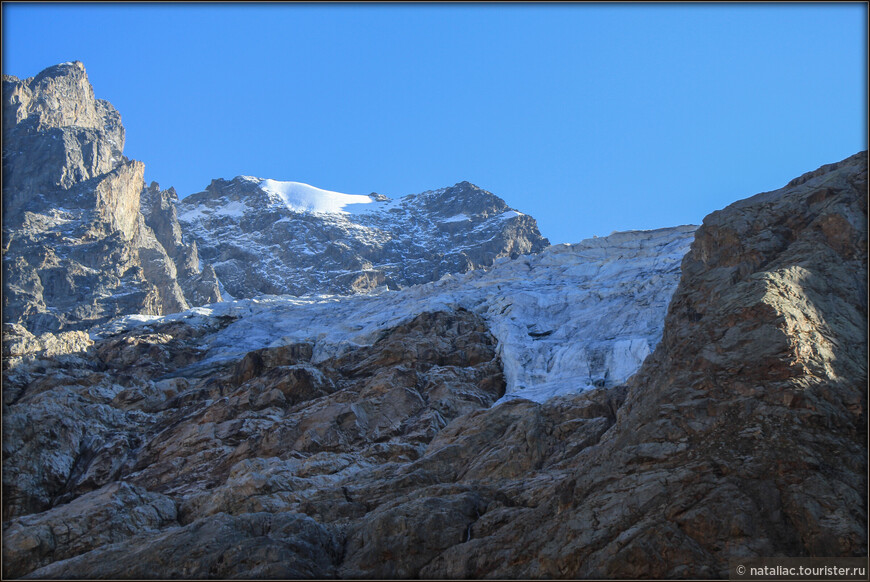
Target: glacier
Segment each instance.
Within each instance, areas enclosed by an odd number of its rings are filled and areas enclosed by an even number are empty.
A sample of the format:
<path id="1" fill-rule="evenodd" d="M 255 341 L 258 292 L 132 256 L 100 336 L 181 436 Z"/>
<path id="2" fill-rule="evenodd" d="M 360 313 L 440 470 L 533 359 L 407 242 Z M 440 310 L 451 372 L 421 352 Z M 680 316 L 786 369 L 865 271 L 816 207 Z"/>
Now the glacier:
<path id="1" fill-rule="evenodd" d="M 205 359 L 192 366 L 188 373 L 238 359 L 251 350 L 303 342 L 313 343 L 315 363 L 337 356 L 357 347 L 373 344 L 385 330 L 405 322 L 424 312 L 465 309 L 483 316 L 497 341 L 507 383 L 503 401 L 520 397 L 539 402 L 564 394 L 578 392 L 594 387 L 613 387 L 628 379 L 660 341 L 667 307 L 680 278 L 680 264 L 694 237 L 695 224 L 655 230 L 618 232 L 572 244 L 553 245 L 536 254 L 498 259 L 491 268 L 446 275 L 434 282 L 364 295 L 263 296 L 208 305 L 163 317 L 135 315 L 122 317 L 91 330 L 92 340 L 137 327 L 177 320 L 214 329 L 202 344 L 207 350 Z M 223 328 L 214 324 L 221 318 L 234 320 Z"/>

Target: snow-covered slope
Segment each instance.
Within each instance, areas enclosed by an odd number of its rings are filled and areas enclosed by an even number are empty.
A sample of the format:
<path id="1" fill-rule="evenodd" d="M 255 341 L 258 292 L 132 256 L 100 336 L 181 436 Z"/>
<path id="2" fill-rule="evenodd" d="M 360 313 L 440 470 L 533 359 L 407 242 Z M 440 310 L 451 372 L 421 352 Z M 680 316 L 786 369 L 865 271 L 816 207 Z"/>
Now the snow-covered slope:
<path id="1" fill-rule="evenodd" d="M 659 230 L 622 232 L 569 245 L 554 245 L 537 254 L 499 260 L 492 269 L 445 276 L 436 282 L 378 294 L 350 296 L 266 297 L 217 304 L 162 318 L 203 325 L 225 316 L 235 321 L 206 337 L 207 358 L 200 366 L 237 359 L 250 350 L 302 341 L 315 342 L 315 362 L 359 346 L 373 344 L 384 330 L 428 311 L 463 308 L 481 314 L 499 343 L 507 384 L 506 398 L 523 397 L 540 401 L 559 394 L 579 391 L 594 386 L 611 386 L 628 379 L 660 340 L 667 306 L 680 278 L 680 263 L 692 240 L 696 226 L 683 226 Z M 95 337 L 156 321 L 152 316 L 130 316 L 93 331 Z"/>
<path id="2" fill-rule="evenodd" d="M 363 204 L 370 204 L 374 201 L 372 197 L 360 195 L 351 195 L 324 190 L 305 184 L 297 182 L 285 182 L 267 179 L 260 182 L 259 187 L 267 193 L 277 195 L 284 203 L 290 211 L 298 213 L 333 213 L 346 214 L 352 212 L 347 209 Z M 362 211 L 368 210 L 367 206 L 363 207 Z"/>
<path id="3" fill-rule="evenodd" d="M 240 176 L 230 181 L 216 179 L 205 191 L 180 200 L 177 211 L 187 237 L 195 241 L 203 261 L 212 265 L 229 295 L 236 298 L 248 298 L 263 294 L 307 295 L 320 293 L 351 294 L 383 288 L 395 289 L 436 280 L 446 273 L 459 273 L 491 265 L 496 258 L 537 252 L 547 246 L 533 218 L 508 207 L 502 199 L 465 181 L 449 188 L 410 195 L 393 201 L 379 194 L 355 195 L 326 191 L 306 184 Z"/>

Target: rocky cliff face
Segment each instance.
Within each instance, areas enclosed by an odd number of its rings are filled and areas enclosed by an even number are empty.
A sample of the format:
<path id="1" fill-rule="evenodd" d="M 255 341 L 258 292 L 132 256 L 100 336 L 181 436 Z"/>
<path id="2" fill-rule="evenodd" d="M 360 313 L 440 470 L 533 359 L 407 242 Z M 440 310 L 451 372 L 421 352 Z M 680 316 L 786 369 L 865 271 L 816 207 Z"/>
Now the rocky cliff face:
<path id="1" fill-rule="evenodd" d="M 123 157 L 124 131 L 119 114 L 108 101 L 96 99 L 82 63 L 74 62 L 50 67 L 31 79 L 3 76 L 3 188 L 4 322 L 24 324 L 32 333 L 85 328 L 118 315 L 132 313 L 162 314 L 175 312 L 203 302 L 219 300 L 214 273 L 199 273 L 198 264 L 176 264 L 175 258 L 183 255 L 181 239 L 175 240 L 175 246 L 165 247 L 144 217 L 139 197 L 143 190 L 143 164 Z M 175 210 L 148 206 L 150 221 L 157 225 L 160 213 L 171 215 Z"/>
<path id="2" fill-rule="evenodd" d="M 333 554 L 341 553 L 337 529 L 285 509 L 299 505 L 312 511 L 364 516 L 371 500 L 348 501 L 352 494 L 337 482 L 362 470 L 384 471 L 419 458 L 435 435 L 455 417 L 490 406 L 505 390 L 492 336 L 478 317 L 461 310 L 423 314 L 386 332 L 376 343 L 338 358 L 312 363 L 313 345 L 301 343 L 252 351 L 240 360 L 202 366 L 204 352 L 196 341 L 216 328 L 194 327 L 178 321 L 94 342 L 68 337 L 69 353 L 57 357 L 58 348 L 37 343 L 20 330 L 6 330 L 21 337 L 6 356 L 14 365 L 4 378 L 4 455 L 4 544 L 4 576 L 16 576 L 110 543 L 122 543 L 127 554 L 141 535 L 155 534 L 162 544 L 178 544 L 208 533 L 202 530 L 223 530 L 208 548 L 246 548 L 237 555 L 249 576 L 323 575 L 335 571 Z M 169 571 L 188 577 L 233 575 L 240 568 L 234 557 L 224 567 L 210 557 L 202 565 L 171 553 L 141 561 L 128 575 L 159 578 Z M 297 532 L 298 525 L 308 529 L 312 540 L 268 542 L 269 532 Z M 270 555 L 277 551 L 288 563 L 272 565 Z"/>
<path id="3" fill-rule="evenodd" d="M 375 325 L 359 319 L 358 335 L 302 341 L 279 321 L 306 301 L 265 299 L 237 302 L 232 310 L 201 309 L 162 318 L 135 317 L 91 336 L 76 331 L 38 339 L 17 326 L 6 330 L 4 385 L 4 575 L 11 577 L 255 577 L 438 578 L 727 577 L 728 559 L 743 556 L 861 556 L 867 553 L 867 197 L 867 152 L 803 176 L 780 190 L 741 201 L 706 218 L 682 263 L 682 275 L 668 310 L 661 342 L 628 383 L 535 401 L 515 397 L 492 406 L 509 386 L 500 357 L 497 320 L 488 309 L 468 309 L 456 293 L 418 303 L 431 308 L 414 316 L 389 314 Z M 326 300 L 334 306 L 357 302 L 356 314 L 383 313 L 384 300 L 451 285 L 450 278 L 400 293 Z M 540 342 L 558 331 L 530 326 L 529 342 Z M 488 273 L 461 275 L 467 286 L 486 285 Z M 521 260 L 507 262 L 531 272 L 533 264 Z"/>
<path id="4" fill-rule="evenodd" d="M 248 298 L 263 294 L 313 295 L 325 293 L 346 294 L 398 288 L 436 280 L 447 273 L 460 273 L 492 265 L 495 259 L 539 252 L 549 244 L 539 233 L 535 220 L 508 207 L 503 200 L 465 181 L 449 188 L 412 195 L 393 201 L 376 194 L 361 196 L 326 191 L 303 184 L 240 176 L 231 180 L 216 180 L 203 192 L 191 195 L 178 202 L 179 218 L 184 228 L 196 242 L 202 258 L 213 266 L 226 291 L 234 298 Z"/>
<path id="5" fill-rule="evenodd" d="M 176 280 L 190 306 L 202 305 L 222 301 L 220 285 L 213 267 L 206 263 L 202 268 L 195 240 L 187 241 L 184 236 L 177 215 L 178 195 L 173 187 L 162 191 L 156 182 L 152 182 L 148 187 L 142 190 L 140 198 L 140 209 L 145 223 L 152 231 L 156 240 L 176 267 Z M 159 261 L 159 253 L 154 255 L 153 260 Z M 143 255 L 143 262 L 149 257 Z M 140 248 L 140 256 L 144 250 Z"/>
<path id="6" fill-rule="evenodd" d="M 728 577 L 728 559 L 749 556 L 864 556 L 867 551 L 867 392 L 867 153 L 862 153 L 799 178 L 785 188 L 744 200 L 706 218 L 683 264 L 683 277 L 668 310 L 663 341 L 630 382 L 610 428 L 599 440 L 566 462 L 544 459 L 539 474 L 555 481 L 534 486 L 533 502 L 513 510 L 497 527 L 481 524 L 480 539 L 445 550 L 420 571 L 420 575 L 520 577 Z M 486 427 L 502 414 L 494 407 Z M 547 402 L 537 414 L 545 414 L 553 405 Z"/>

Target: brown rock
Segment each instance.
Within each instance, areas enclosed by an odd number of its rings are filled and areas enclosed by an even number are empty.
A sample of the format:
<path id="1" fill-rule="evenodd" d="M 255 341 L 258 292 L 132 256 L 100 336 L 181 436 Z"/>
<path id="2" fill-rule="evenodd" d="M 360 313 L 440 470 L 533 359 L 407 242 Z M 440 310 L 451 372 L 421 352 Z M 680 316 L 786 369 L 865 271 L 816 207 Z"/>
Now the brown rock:
<path id="1" fill-rule="evenodd" d="M 98 490 L 81 496 L 71 502 L 44 513 L 19 518 L 5 524 L 3 550 L 4 574 L 14 577 L 18 577 L 40 566 L 81 554 L 104 545 L 123 541 L 134 535 L 157 530 L 175 521 L 176 511 L 174 503 L 168 498 L 122 482 L 114 482 Z"/>

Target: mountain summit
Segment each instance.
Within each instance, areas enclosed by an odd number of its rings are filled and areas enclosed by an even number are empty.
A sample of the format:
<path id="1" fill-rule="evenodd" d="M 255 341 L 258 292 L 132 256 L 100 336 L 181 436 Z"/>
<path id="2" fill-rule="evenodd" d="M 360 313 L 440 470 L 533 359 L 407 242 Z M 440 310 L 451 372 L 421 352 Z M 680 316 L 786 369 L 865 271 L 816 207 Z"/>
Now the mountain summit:
<path id="1" fill-rule="evenodd" d="M 496 259 L 538 252 L 548 246 L 533 218 L 509 207 L 502 199 L 469 183 L 392 200 L 380 194 L 356 195 L 323 190 L 306 184 L 245 176 L 214 180 L 205 191 L 180 200 L 174 189 L 162 190 L 156 182 L 145 187 L 143 163 L 123 156 L 125 133 L 119 112 L 107 101 L 96 99 L 82 62 L 57 64 L 26 80 L 4 75 L 3 226 L 5 323 L 22 324 L 30 333 L 82 330 L 123 314 L 162 315 L 217 301 L 269 294 L 349 294 L 405 287 L 492 265 Z"/>
<path id="2" fill-rule="evenodd" d="M 84 329 L 118 315 L 133 313 L 164 314 L 219 300 L 217 282 L 210 268 L 201 273 L 195 246 L 184 244 L 173 209 L 164 198 L 175 193 L 161 192 L 155 183 L 146 191 L 143 177 L 145 164 L 123 156 L 125 133 L 119 112 L 107 101 L 96 99 L 83 64 L 76 61 L 51 67 L 24 81 L 8 75 L 3 76 L 3 224 L 4 322 L 22 324 L 32 332 Z"/>
<path id="3" fill-rule="evenodd" d="M 460 273 L 492 265 L 495 259 L 539 252 L 550 243 L 541 235 L 534 219 L 509 207 L 500 197 L 465 181 L 451 187 L 405 196 L 394 201 L 380 194 L 354 195 L 323 190 L 303 183 L 239 176 L 231 180 L 214 180 L 205 191 L 187 197 L 178 202 L 179 220 L 196 244 L 203 260 L 213 265 L 228 294 L 238 299 L 264 294 L 349 294 L 385 288 L 394 289 L 435 280 L 448 273 Z"/>

